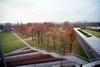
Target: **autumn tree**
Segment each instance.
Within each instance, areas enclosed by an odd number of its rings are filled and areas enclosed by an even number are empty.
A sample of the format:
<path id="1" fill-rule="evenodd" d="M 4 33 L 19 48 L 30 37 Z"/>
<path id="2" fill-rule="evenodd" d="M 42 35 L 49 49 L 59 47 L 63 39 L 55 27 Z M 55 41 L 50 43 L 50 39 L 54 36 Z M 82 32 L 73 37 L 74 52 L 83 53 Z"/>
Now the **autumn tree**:
<path id="1" fill-rule="evenodd" d="M 43 28 L 42 23 L 34 23 L 33 29 L 34 28 L 33 30 L 35 31 L 35 34 L 37 34 L 38 42 L 39 45 L 41 41 L 40 42 L 41 38 L 40 39 L 41 34 L 41 31 L 44 31 L 42 30 Z"/>
<path id="2" fill-rule="evenodd" d="M 38 44 L 42 43 L 42 47 L 44 43 L 43 42 L 44 39 L 43 39 L 45 31 L 46 31 L 46 28 L 44 24 L 40 23 L 34 23 L 34 25 L 35 29 L 33 30 L 35 30 L 38 37 Z"/>
<path id="3" fill-rule="evenodd" d="M 30 28 L 29 28 L 31 36 L 33 37 L 31 38 L 35 37 L 35 43 L 36 41 L 36 34 L 37 36 L 38 44 L 40 44 L 41 43 L 43 47 L 44 42 L 43 44 L 44 36 L 44 35 L 47 31 L 46 32 L 48 25 L 46 28 L 46 25 L 41 23 L 35 23 L 33 24 L 32 24 Z"/>
<path id="4" fill-rule="evenodd" d="M 43 47 L 44 41 L 43 43 L 44 39 L 44 35 L 46 31 L 46 26 L 43 24 L 41 24 L 40 28 L 41 26 L 41 30 L 40 35 L 42 45 Z"/>
<path id="5" fill-rule="evenodd" d="M 72 51 L 72 45 L 75 39 L 75 32 L 73 28 L 71 27 L 70 27 L 65 30 L 66 40 L 70 46 L 70 54 Z"/>
<path id="6" fill-rule="evenodd" d="M 61 43 L 61 48 L 63 48 L 63 53 L 64 55 L 66 51 L 66 47 L 68 43 L 67 44 L 66 38 L 65 31 L 62 31 L 62 29 L 59 33 L 59 39 Z"/>
<path id="7" fill-rule="evenodd" d="M 36 43 L 36 33 L 35 24 L 32 24 L 29 28 L 29 34 L 32 38 L 33 41 L 34 39 Z"/>
<path id="8" fill-rule="evenodd" d="M 22 22 L 19 24 L 18 20 L 17 23 L 15 27 L 16 32 L 17 32 L 27 37 L 31 35 L 30 34 L 29 30 L 30 26 L 27 24 L 23 24 Z"/>
<path id="9" fill-rule="evenodd" d="M 19 23 L 18 21 L 15 27 L 16 32 L 21 34 L 24 35 L 23 30 L 22 32 L 21 25 Z"/>
<path id="10" fill-rule="evenodd" d="M 62 25 L 58 25 L 48 22 L 44 22 L 43 24 L 41 23 L 36 23 L 30 24 L 32 23 L 24 24 L 21 23 L 20 25 L 19 22 L 16 26 L 16 28 L 17 32 L 18 32 L 23 35 L 30 36 L 31 36 L 33 40 L 34 37 L 36 43 L 37 40 L 38 44 L 41 44 L 43 47 L 44 43 L 45 40 L 47 47 L 48 50 L 48 46 L 51 42 L 51 40 L 52 38 L 54 50 L 56 50 L 57 41 L 60 41 L 61 45 L 61 47 L 63 50 L 64 55 L 66 52 L 66 48 L 69 43 L 70 47 L 70 52 L 72 52 L 72 47 L 75 37 L 75 33 L 74 29 L 70 26 L 69 22 L 65 22 L 64 24 L 65 24 L 64 28 L 66 29 L 63 30 L 59 28 L 63 26 Z"/>
<path id="11" fill-rule="evenodd" d="M 16 32 L 18 32 L 19 24 L 18 20 L 17 23 L 14 28 Z"/>
<path id="12" fill-rule="evenodd" d="M 47 44 L 47 49 L 49 44 L 50 44 L 51 32 L 50 31 L 52 26 L 53 28 L 54 24 L 49 22 L 45 22 L 42 24 L 44 24 L 46 29 L 45 28 L 45 33 Z"/>
<path id="13" fill-rule="evenodd" d="M 60 30 L 59 29 L 57 26 L 53 26 L 52 28 L 51 26 L 50 33 L 51 35 L 53 40 L 54 46 L 54 52 L 56 49 L 56 41 L 58 38 Z"/>
<path id="14" fill-rule="evenodd" d="M 25 31 L 26 29 L 27 36 L 31 36 L 31 31 L 30 31 L 32 24 L 30 23 L 28 23 L 24 25 Z"/>
<path id="15" fill-rule="evenodd" d="M 50 33 L 50 29 L 48 29 L 45 34 L 46 38 L 47 46 L 47 50 L 48 48 L 49 43 L 50 45 L 50 38 L 51 34 Z"/>
<path id="16" fill-rule="evenodd" d="M 27 27 L 26 25 L 21 23 L 21 26 L 20 27 L 23 32 L 23 33 L 27 38 L 28 36 L 28 31 L 27 33 L 28 29 L 28 25 Z"/>

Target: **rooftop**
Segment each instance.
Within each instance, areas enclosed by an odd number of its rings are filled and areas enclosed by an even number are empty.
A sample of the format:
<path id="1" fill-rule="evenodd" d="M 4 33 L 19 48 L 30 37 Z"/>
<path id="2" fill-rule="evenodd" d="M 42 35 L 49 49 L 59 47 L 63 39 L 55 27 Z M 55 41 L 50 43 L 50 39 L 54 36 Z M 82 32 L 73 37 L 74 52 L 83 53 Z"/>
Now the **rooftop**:
<path id="1" fill-rule="evenodd" d="M 74 29 L 80 35 L 80 37 L 82 37 L 84 41 L 100 56 L 100 38 L 98 38 L 94 36 L 91 33 L 90 35 L 92 35 L 91 37 L 86 37 L 86 36 L 84 36 L 81 32 L 78 31 L 78 29 L 80 29 L 80 28 L 74 28 Z M 84 31 L 85 32 L 85 31 Z M 87 32 L 86 32 L 87 33 Z M 89 34 L 89 33 L 88 33 Z"/>

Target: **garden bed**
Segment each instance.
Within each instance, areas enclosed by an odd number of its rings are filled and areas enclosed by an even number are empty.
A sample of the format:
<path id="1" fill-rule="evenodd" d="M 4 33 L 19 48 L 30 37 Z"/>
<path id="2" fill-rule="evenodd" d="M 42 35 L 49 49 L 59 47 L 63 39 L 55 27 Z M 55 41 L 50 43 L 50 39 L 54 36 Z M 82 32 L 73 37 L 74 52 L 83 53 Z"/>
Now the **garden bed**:
<path id="1" fill-rule="evenodd" d="M 87 37 L 90 37 L 93 36 L 79 29 L 77 30 L 83 34 L 83 35 Z"/>
<path id="2" fill-rule="evenodd" d="M 62 58 L 56 58 L 48 54 L 40 54 L 38 55 L 25 58 L 24 57 L 19 59 L 11 60 L 13 61 L 7 62 L 8 67 L 9 66 L 13 66 L 26 65 L 31 64 L 42 63 L 55 61 L 66 60 Z"/>

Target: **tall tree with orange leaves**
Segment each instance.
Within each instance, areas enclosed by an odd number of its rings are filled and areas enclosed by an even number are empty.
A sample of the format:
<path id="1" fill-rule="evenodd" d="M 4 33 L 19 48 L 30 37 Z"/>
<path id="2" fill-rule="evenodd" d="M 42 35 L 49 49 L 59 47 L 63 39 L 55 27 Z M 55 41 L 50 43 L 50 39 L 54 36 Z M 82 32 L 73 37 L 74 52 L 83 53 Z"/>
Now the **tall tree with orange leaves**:
<path id="1" fill-rule="evenodd" d="M 66 40 L 70 46 L 70 54 L 72 51 L 72 46 L 75 39 L 75 32 L 73 28 L 71 27 L 70 27 L 65 30 Z"/>
<path id="2" fill-rule="evenodd" d="M 33 23 L 29 28 L 29 33 L 32 38 L 32 40 L 35 40 L 36 43 L 36 33 L 35 25 Z M 35 38 L 35 39 L 34 39 L 34 38 Z"/>
<path id="3" fill-rule="evenodd" d="M 59 33 L 59 39 L 61 43 L 61 48 L 63 49 L 63 53 L 65 56 L 66 51 L 66 47 L 68 43 L 67 44 L 66 38 L 65 31 L 62 31 L 62 29 Z"/>
<path id="4" fill-rule="evenodd" d="M 52 28 L 51 26 L 50 33 L 53 40 L 54 46 L 54 52 L 56 49 L 56 41 L 58 38 L 60 30 L 59 29 L 57 26 L 53 26 Z"/>
<path id="5" fill-rule="evenodd" d="M 40 24 L 41 31 L 40 32 L 40 38 L 42 46 L 43 46 L 44 42 L 43 43 L 44 39 L 44 34 L 46 30 L 46 26 L 44 24 Z"/>
<path id="6" fill-rule="evenodd" d="M 47 48 L 48 50 L 48 46 L 50 43 L 50 38 L 51 34 L 50 33 L 50 29 L 47 29 L 47 31 L 45 33 L 47 44 Z"/>
<path id="7" fill-rule="evenodd" d="M 53 28 L 54 24 L 49 22 L 44 22 L 45 29 L 45 33 L 47 44 L 47 49 L 49 44 L 50 44 L 51 32 L 50 31 L 52 26 Z"/>
<path id="8" fill-rule="evenodd" d="M 25 36 L 28 37 L 28 26 L 26 26 L 26 25 L 21 23 L 21 28 Z"/>
<path id="9" fill-rule="evenodd" d="M 41 28 L 41 23 L 34 23 L 35 28 L 38 38 L 38 44 L 40 44 L 40 40 Z"/>

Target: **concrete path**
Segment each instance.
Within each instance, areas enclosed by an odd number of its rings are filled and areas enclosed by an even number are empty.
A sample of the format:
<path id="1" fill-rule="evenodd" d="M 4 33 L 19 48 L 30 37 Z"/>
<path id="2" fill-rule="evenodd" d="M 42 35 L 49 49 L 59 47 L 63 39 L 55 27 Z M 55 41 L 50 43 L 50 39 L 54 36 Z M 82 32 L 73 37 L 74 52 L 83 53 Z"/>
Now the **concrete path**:
<path id="1" fill-rule="evenodd" d="M 19 66 L 14 66 L 17 67 L 56 67 L 61 65 L 61 61 L 56 61 L 52 62 L 49 62 L 36 64 L 25 65 Z M 63 65 L 73 65 L 75 64 L 69 61 L 63 60 L 62 63 Z M 70 66 L 68 66 L 68 67 L 69 67 Z"/>
<path id="2" fill-rule="evenodd" d="M 89 63 L 77 57 L 73 56 L 61 56 L 58 54 L 54 52 L 49 53 L 43 50 L 41 50 L 31 46 L 26 42 L 13 32 L 12 32 L 15 36 L 19 38 L 26 46 L 34 50 L 36 50 L 45 54 L 49 54 L 55 57 L 59 57 L 62 58 L 60 57 L 65 58 L 73 62 L 77 62 L 79 64 L 85 64 Z"/>
<path id="3" fill-rule="evenodd" d="M 98 61 L 93 62 L 83 65 L 83 67 L 92 67 L 99 64 L 100 66 L 100 60 L 96 60 Z M 99 65 L 98 67 L 100 67 Z"/>
<path id="4" fill-rule="evenodd" d="M 88 64 L 88 62 L 77 57 L 72 55 L 68 55 L 66 56 L 62 56 L 62 57 L 72 61 L 77 64 Z"/>

